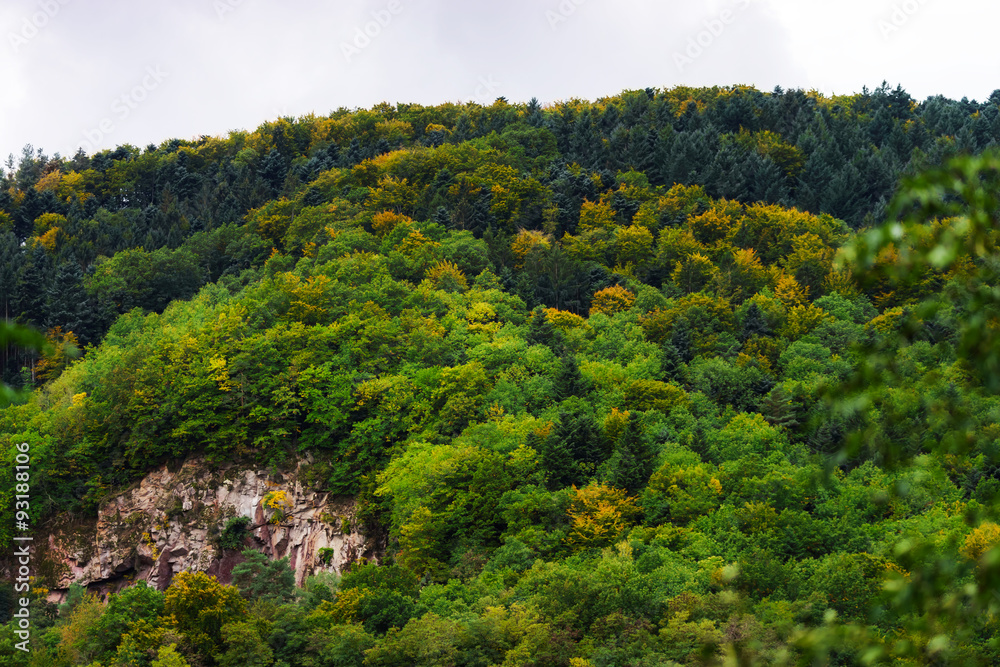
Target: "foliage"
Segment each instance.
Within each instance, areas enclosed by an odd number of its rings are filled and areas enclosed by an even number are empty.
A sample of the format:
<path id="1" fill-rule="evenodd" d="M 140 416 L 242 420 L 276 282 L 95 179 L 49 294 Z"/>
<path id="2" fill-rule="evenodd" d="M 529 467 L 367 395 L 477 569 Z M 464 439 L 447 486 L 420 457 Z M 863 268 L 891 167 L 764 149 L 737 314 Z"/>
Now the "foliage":
<path id="1" fill-rule="evenodd" d="M 251 603 L 260 600 L 272 601 L 277 604 L 290 601 L 294 596 L 294 574 L 289 567 L 288 558 L 272 560 L 260 552 L 252 549 L 243 549 L 242 554 L 244 560 L 232 569 L 232 581 L 243 597 Z"/>
<path id="2" fill-rule="evenodd" d="M 244 516 L 237 516 L 227 519 L 219 539 L 222 549 L 239 550 L 243 547 L 243 543 L 246 535 L 247 528 L 251 523 L 251 518 Z"/>
<path id="3" fill-rule="evenodd" d="M 246 550 L 229 587 L 201 573 L 177 573 L 163 594 L 140 583 L 110 596 L 106 607 L 74 586 L 58 614 L 45 601 L 50 573 L 31 583 L 34 664 L 319 666 L 371 664 L 569 665 L 739 664 L 997 664 L 997 614 L 1000 367 L 997 232 L 1000 161 L 984 150 L 997 134 L 1000 99 L 915 102 L 899 87 L 846 96 L 737 87 L 630 91 L 594 102 L 392 105 L 272 121 L 251 132 L 61 158 L 30 150 L 0 178 L 0 377 L 1 540 L 11 547 L 22 455 L 30 456 L 30 523 L 35 527 L 93 518 L 101 504 L 154 469 L 194 455 L 268 471 L 315 493 L 358 497 L 357 528 L 386 548 L 379 561 L 312 575 L 297 590 L 288 563 Z M 260 502 L 271 531 L 291 522 L 291 486 L 272 486 Z M 1 597 L 0 662 L 15 660 L 14 601 Z M 250 519 L 232 516 L 220 528 L 221 550 L 241 551 Z"/>
<path id="4" fill-rule="evenodd" d="M 236 621 L 244 614 L 246 606 L 236 587 L 221 585 L 215 578 L 202 573 L 180 572 L 175 578 L 165 595 L 163 612 L 169 625 L 182 635 L 202 654 L 213 655 L 224 641 L 223 629 L 226 624 Z"/>

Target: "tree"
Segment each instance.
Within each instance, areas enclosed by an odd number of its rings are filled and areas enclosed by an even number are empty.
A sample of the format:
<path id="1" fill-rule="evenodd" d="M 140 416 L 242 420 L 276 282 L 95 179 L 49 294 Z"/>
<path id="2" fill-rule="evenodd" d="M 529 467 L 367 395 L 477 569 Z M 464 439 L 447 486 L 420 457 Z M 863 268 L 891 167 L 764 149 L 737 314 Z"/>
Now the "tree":
<path id="1" fill-rule="evenodd" d="M 226 649 L 218 654 L 217 662 L 220 667 L 270 667 L 273 663 L 274 653 L 266 640 L 270 624 L 252 618 L 248 621 L 230 622 L 223 626 L 221 634 Z"/>
<path id="2" fill-rule="evenodd" d="M 612 316 L 617 313 L 625 311 L 631 308 L 635 302 L 635 295 L 627 289 L 619 285 L 616 285 L 597 291 L 594 295 L 590 311 L 592 315 L 598 313 L 604 314 L 608 316 Z"/>
<path id="3" fill-rule="evenodd" d="M 591 383 L 581 374 L 576 357 L 567 352 L 562 355 L 560 368 L 554 384 L 554 393 L 557 400 L 562 401 L 574 396 L 583 398 L 590 391 Z"/>
<path id="4" fill-rule="evenodd" d="M 239 621 L 245 613 L 246 605 L 237 588 L 220 584 L 215 578 L 203 573 L 181 572 L 175 576 L 164 597 L 164 614 L 170 619 L 169 623 L 188 639 L 196 649 L 204 655 L 214 655 L 223 643 L 222 629 L 227 623 Z"/>
<path id="5" fill-rule="evenodd" d="M 83 285 L 83 271 L 72 256 L 58 266 L 55 277 L 46 293 L 46 308 L 45 321 L 48 328 L 61 327 L 62 331 L 74 333 L 83 344 L 93 341 L 93 308 L 90 303 Z"/>
<path id="6" fill-rule="evenodd" d="M 651 477 L 643 496 L 643 505 L 650 520 L 656 521 L 662 517 L 678 524 L 686 524 L 698 517 L 709 513 L 718 506 L 722 492 L 722 486 L 715 468 L 707 464 L 698 464 L 687 466 L 668 460 Z"/>
<path id="7" fill-rule="evenodd" d="M 618 538 L 637 516 L 640 512 L 633 499 L 623 490 L 606 485 L 592 484 L 582 488 L 573 487 L 573 495 L 568 513 L 572 527 L 566 541 L 575 548 L 580 549 L 606 546 Z"/>
<path id="8" fill-rule="evenodd" d="M 276 148 L 272 148 L 261 163 L 260 170 L 260 176 L 275 193 L 280 193 L 287 174 L 287 165 L 285 159 L 282 155 Z"/>
<path id="9" fill-rule="evenodd" d="M 41 358 L 34 367 L 34 376 L 38 381 L 47 382 L 57 377 L 66 367 L 72 358 L 76 357 L 79 353 L 77 337 L 71 332 L 62 333 L 61 327 L 57 326 L 47 332 L 46 337 L 48 352 L 42 354 Z"/>
<path id="10" fill-rule="evenodd" d="M 616 488 L 623 489 L 630 493 L 636 493 L 647 484 L 653 471 L 654 455 L 644 435 L 640 421 L 636 416 L 630 416 L 615 444 L 615 448 L 610 458 L 602 465 L 601 476 L 604 482 Z"/>
<path id="11" fill-rule="evenodd" d="M 17 287 L 18 279 L 25 258 L 15 235 L 11 232 L 4 232 L 0 227 L 0 316 L 5 320 L 13 319 L 17 313 L 13 309 L 17 299 Z"/>
<path id="12" fill-rule="evenodd" d="M 751 303 L 746 312 L 741 327 L 739 339 L 744 343 L 753 335 L 766 336 L 770 336 L 772 332 L 763 313 L 756 303 Z"/>
<path id="13" fill-rule="evenodd" d="M 761 400 L 760 412 L 771 426 L 782 428 L 792 431 L 797 427 L 799 423 L 796 417 L 796 413 L 792 398 L 785 390 L 782 385 L 778 384 Z"/>
<path id="14" fill-rule="evenodd" d="M 272 560 L 260 552 L 249 548 L 242 551 L 243 561 L 232 569 L 232 581 L 244 598 L 251 602 L 259 600 L 268 600 L 279 604 L 293 599 L 295 582 L 293 571 L 289 568 L 288 557 Z"/>
<path id="15" fill-rule="evenodd" d="M 550 490 L 558 490 L 579 482 L 580 471 L 572 455 L 570 444 L 565 439 L 556 438 L 551 435 L 543 440 L 536 433 L 530 433 L 525 445 L 541 453 L 541 466 L 547 473 L 547 485 Z"/>
<path id="16" fill-rule="evenodd" d="M 189 667 L 189 663 L 185 660 L 183 656 L 177 652 L 175 643 L 170 645 L 160 647 L 157 652 L 157 658 L 150 663 L 151 667 Z"/>
<path id="17" fill-rule="evenodd" d="M 114 654 L 123 637 L 140 621 L 156 624 L 164 608 L 164 594 L 148 586 L 145 581 L 139 581 L 134 585 L 110 596 L 105 612 L 98 621 L 95 634 L 98 642 L 102 660 L 106 660 Z"/>
<path id="18" fill-rule="evenodd" d="M 42 244 L 35 243 L 28 249 L 26 260 L 17 278 L 16 297 L 13 302 L 13 310 L 21 322 L 35 326 L 40 328 L 46 321 L 46 314 L 45 309 L 47 289 L 52 279 L 52 272 L 51 261 Z"/>
<path id="19" fill-rule="evenodd" d="M 665 382 L 680 381 L 683 379 L 683 362 L 677 349 L 671 342 L 666 342 L 660 348 L 661 377 Z"/>
<path id="20" fill-rule="evenodd" d="M 534 310 L 529 321 L 529 327 L 524 339 L 528 345 L 544 345 L 554 349 L 560 346 L 562 339 L 561 333 L 557 330 L 549 319 L 545 310 L 542 306 L 538 306 Z"/>
<path id="21" fill-rule="evenodd" d="M 686 318 L 680 318 L 675 323 L 671 333 L 669 345 L 675 350 L 677 355 L 681 362 L 685 363 L 689 363 L 693 358 L 691 335 L 691 328 L 689 322 Z"/>

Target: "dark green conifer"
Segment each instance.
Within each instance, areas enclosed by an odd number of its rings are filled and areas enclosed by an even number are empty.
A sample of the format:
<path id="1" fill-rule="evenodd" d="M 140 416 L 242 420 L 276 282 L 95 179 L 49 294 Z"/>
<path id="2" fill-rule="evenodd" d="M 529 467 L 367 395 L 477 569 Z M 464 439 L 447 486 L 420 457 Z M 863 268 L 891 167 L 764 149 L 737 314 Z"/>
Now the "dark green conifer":
<path id="1" fill-rule="evenodd" d="M 744 343 L 753 335 L 766 336 L 770 336 L 772 332 L 763 313 L 756 303 L 751 303 L 744 317 L 740 333 L 740 341 Z"/>
<path id="2" fill-rule="evenodd" d="M 562 401 L 572 396 L 584 397 L 590 390 L 590 382 L 581 374 L 576 357 L 566 352 L 561 359 L 561 368 L 556 378 L 554 390 L 557 400 Z"/>
<path id="3" fill-rule="evenodd" d="M 528 330 L 525 339 L 529 346 L 536 345 L 545 345 L 555 350 L 563 340 L 561 334 L 548 318 L 544 308 L 538 305 L 533 311 Z"/>
<path id="4" fill-rule="evenodd" d="M 57 268 L 55 277 L 46 293 L 46 309 L 45 328 L 61 327 L 64 333 L 73 332 L 81 344 L 91 341 L 93 315 L 89 300 L 83 285 L 83 273 L 75 257 L 71 256 Z"/>
<path id="5" fill-rule="evenodd" d="M 670 343 L 676 351 L 680 360 L 685 363 L 689 363 L 693 357 L 691 346 L 691 334 L 690 325 L 686 318 L 680 318 L 674 325 L 670 340 Z"/>

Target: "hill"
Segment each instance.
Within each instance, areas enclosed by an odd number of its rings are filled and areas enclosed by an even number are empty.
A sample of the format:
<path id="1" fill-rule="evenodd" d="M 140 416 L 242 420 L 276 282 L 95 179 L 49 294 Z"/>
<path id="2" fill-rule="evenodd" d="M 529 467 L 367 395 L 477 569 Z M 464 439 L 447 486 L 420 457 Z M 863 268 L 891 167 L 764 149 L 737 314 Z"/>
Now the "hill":
<path id="1" fill-rule="evenodd" d="M 33 393 L 0 411 L 5 544 L 16 536 L 17 455 L 30 450 L 30 522 L 46 539 L 68 522 L 116 517 L 120 553 L 143 555 L 164 592 L 140 585 L 112 595 L 106 606 L 77 587 L 61 591 L 58 614 L 45 598 L 66 576 L 40 548 L 32 588 L 34 665 L 261 664 L 671 665 L 738 655 L 749 663 L 878 659 L 984 664 L 996 659 L 994 581 L 996 574 L 997 396 L 995 223 L 1000 102 L 915 101 L 886 87 L 845 98 L 743 88 L 633 91 L 596 103 L 399 106 L 269 122 L 254 132 L 50 160 L 28 149 L 0 199 L 6 311 L 48 333 L 47 349 L 6 348 L 4 378 Z M 384 547 L 346 567 L 321 548 L 308 563 L 261 559 L 251 544 L 278 556 L 274 531 L 293 519 L 304 489 L 316 497 L 350 499 L 350 523 Z M 206 501 L 236 465 L 268 483 L 228 514 L 152 504 L 130 519 L 117 510 L 155 475 L 196 465 L 205 475 L 185 497 Z M 196 517 L 215 538 L 198 542 L 223 581 L 183 570 L 176 528 Z M 0 637 L 0 655 L 16 656 L 15 618 Z M 319 518 L 344 532 L 344 515 Z M 122 580 L 151 570 L 122 568 Z"/>

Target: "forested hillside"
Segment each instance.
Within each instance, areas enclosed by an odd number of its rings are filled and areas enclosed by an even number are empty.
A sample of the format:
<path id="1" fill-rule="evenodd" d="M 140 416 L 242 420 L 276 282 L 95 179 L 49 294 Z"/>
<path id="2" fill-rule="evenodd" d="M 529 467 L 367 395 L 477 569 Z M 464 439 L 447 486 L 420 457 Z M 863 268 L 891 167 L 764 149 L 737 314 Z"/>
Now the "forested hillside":
<path id="1" fill-rule="evenodd" d="M 286 564 L 251 555 L 230 587 L 201 574 L 178 575 L 165 593 L 138 585 L 104 603 L 76 590 L 59 610 L 43 602 L 50 581 L 33 581 L 33 665 L 560 665 L 585 666 L 802 663 L 989 664 L 1000 661 L 996 621 L 1000 531 L 993 506 L 1000 476 L 995 227 L 999 213 L 997 160 L 977 156 L 1000 142 L 1000 90 L 984 103 L 933 98 L 921 103 L 885 86 L 845 98 L 740 87 L 634 91 L 593 103 L 391 106 L 270 122 L 251 132 L 59 159 L 27 147 L 17 167 L 10 160 L 0 195 L 0 295 L 7 318 L 47 333 L 43 351 L 6 345 L 2 379 L 23 394 L 1 412 L 4 544 L 12 543 L 15 444 L 31 444 L 32 521 L 38 532 L 59 512 L 83 516 L 160 464 L 199 455 L 279 470 L 308 455 L 315 488 L 358 498 L 368 530 L 389 535 L 382 564 L 358 564 L 341 578 L 320 575 L 294 590 Z M 0 664 L 20 664 L 12 624 L 0 636 Z M 240 527 L 227 524 L 220 550 L 239 551 Z"/>

